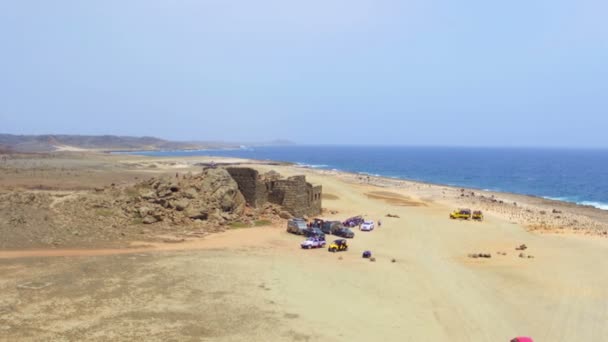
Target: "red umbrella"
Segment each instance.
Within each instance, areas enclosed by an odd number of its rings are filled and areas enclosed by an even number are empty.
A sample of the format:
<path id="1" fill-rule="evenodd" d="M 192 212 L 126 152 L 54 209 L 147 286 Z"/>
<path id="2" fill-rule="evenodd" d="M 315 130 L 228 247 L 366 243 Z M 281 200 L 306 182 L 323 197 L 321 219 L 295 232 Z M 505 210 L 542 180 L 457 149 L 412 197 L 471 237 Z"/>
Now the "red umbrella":
<path id="1" fill-rule="evenodd" d="M 534 342 L 532 338 L 528 337 L 517 337 L 513 339 L 509 342 Z"/>

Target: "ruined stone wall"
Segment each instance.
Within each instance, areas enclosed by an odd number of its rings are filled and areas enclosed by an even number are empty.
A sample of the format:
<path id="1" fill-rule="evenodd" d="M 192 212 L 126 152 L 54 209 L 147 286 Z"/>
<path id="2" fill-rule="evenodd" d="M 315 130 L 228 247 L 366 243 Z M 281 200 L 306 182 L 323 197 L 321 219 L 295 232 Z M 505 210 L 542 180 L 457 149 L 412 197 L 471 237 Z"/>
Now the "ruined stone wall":
<path id="1" fill-rule="evenodd" d="M 307 182 L 305 176 L 295 176 L 284 179 L 280 179 L 277 177 L 260 177 L 259 173 L 255 170 L 250 168 L 228 168 L 227 170 L 236 182 L 248 205 L 255 207 L 259 207 L 268 202 L 280 205 L 285 210 L 297 217 L 317 215 L 321 213 L 321 200 L 322 186 L 313 186 Z"/>
<path id="2" fill-rule="evenodd" d="M 317 215 L 321 213 L 321 186 L 314 187 L 306 181 L 305 176 L 295 176 L 284 180 L 278 180 L 273 182 L 269 190 L 269 194 L 268 198 L 270 202 L 281 205 L 284 209 L 288 211 L 293 215 L 299 217 L 304 216 Z"/>
<path id="3" fill-rule="evenodd" d="M 314 214 L 312 215 L 317 215 L 321 213 L 322 209 L 322 186 L 319 185 L 317 186 L 312 187 L 312 190 L 313 198 L 310 204 L 310 208 L 309 211 Z"/>
<path id="4" fill-rule="evenodd" d="M 239 190 L 243 195 L 248 205 L 252 207 L 258 207 L 267 202 L 267 196 L 266 185 L 260 181 L 258 171 L 250 168 L 227 168 L 227 170 L 233 179 L 237 182 Z"/>

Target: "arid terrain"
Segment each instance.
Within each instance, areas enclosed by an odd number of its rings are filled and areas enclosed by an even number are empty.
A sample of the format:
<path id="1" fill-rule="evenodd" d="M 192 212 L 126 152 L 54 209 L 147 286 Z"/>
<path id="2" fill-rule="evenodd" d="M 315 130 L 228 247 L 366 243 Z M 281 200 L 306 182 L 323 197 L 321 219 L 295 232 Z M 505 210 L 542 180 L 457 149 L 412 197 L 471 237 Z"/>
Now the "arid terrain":
<path id="1" fill-rule="evenodd" d="M 518 195 L 487 192 L 257 162 L 222 158 L 154 158 L 68 152 L 51 154 L 3 155 L 0 161 L 0 317 L 0 340 L 13 341 L 133 340 L 172 341 L 506 341 L 517 335 L 530 335 L 537 341 L 607 341 L 608 337 L 608 263 L 607 213 L 600 210 Z M 383 223 L 372 232 L 357 232 L 348 252 L 328 253 L 326 249 L 300 250 L 301 237 L 285 233 L 285 220 L 278 218 L 273 208 L 255 213 L 246 208 L 240 225 L 218 218 L 218 225 L 166 221 L 144 224 L 124 210 L 115 215 L 113 205 L 125 204 L 123 196 L 136 187 L 163 176 L 188 181 L 183 175 L 197 176 L 212 159 L 215 163 L 248 164 L 262 171 L 275 170 L 286 176 L 304 173 L 311 182 L 323 185 L 323 218 L 343 219 L 357 214 Z M 447 214 L 458 206 L 485 210 L 484 222 L 450 220 Z M 363 250 L 371 250 L 376 262 L 360 258 Z M 469 258 L 470 253 L 491 254 L 491 258 Z M 528 247 L 525 251 L 514 250 L 523 243 Z"/>

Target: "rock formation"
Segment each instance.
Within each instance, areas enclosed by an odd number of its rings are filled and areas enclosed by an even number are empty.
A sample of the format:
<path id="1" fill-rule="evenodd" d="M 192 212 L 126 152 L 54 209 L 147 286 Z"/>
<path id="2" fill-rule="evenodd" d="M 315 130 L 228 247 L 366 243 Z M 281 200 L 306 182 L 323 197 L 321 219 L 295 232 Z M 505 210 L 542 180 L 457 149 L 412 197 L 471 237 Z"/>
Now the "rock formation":
<path id="1" fill-rule="evenodd" d="M 190 174 L 179 177 L 152 178 L 125 190 L 125 192 L 131 194 L 132 203 L 127 203 L 125 210 L 140 218 L 142 223 L 149 224 L 161 221 L 168 221 L 172 223 L 182 223 L 189 220 L 196 220 L 209 221 L 215 223 L 222 223 L 236 219 L 244 213 L 245 207 L 245 200 L 236 183 L 224 168 L 207 168 L 201 174 L 195 175 Z"/>

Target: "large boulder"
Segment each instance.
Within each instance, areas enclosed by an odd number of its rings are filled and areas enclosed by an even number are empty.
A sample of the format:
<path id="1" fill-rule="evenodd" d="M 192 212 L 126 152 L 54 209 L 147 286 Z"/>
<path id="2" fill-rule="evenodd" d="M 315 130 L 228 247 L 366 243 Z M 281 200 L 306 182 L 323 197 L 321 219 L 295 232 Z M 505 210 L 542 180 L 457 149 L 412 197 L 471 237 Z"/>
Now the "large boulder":
<path id="1" fill-rule="evenodd" d="M 210 205 L 207 207 L 219 209 L 224 212 L 229 212 L 237 215 L 241 215 L 245 208 L 245 201 L 244 197 L 238 189 L 238 185 L 225 169 L 217 168 L 209 168 L 205 170 L 201 176 L 199 197 L 205 197 Z"/>
<path id="2" fill-rule="evenodd" d="M 145 224 L 151 224 L 159 221 L 154 217 L 152 216 L 147 216 L 143 218 L 142 222 Z"/>
<path id="3" fill-rule="evenodd" d="M 143 206 L 138 209 L 138 214 L 139 212 L 140 217 L 145 218 L 152 210 L 151 208 L 144 206 Z"/>
<path id="4" fill-rule="evenodd" d="M 172 206 L 177 210 L 179 211 L 183 211 L 184 210 L 189 206 L 190 202 L 188 199 L 184 198 L 175 201 Z"/>

